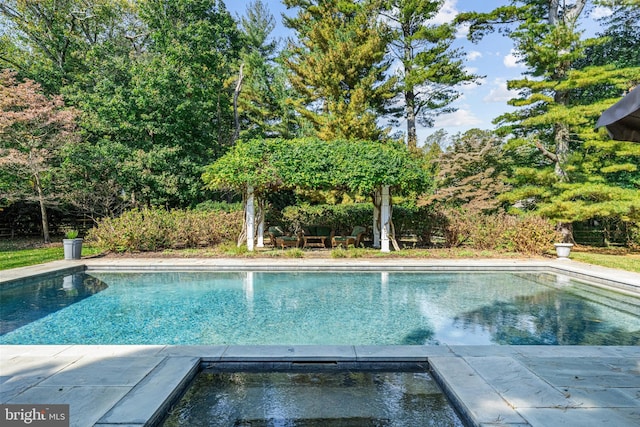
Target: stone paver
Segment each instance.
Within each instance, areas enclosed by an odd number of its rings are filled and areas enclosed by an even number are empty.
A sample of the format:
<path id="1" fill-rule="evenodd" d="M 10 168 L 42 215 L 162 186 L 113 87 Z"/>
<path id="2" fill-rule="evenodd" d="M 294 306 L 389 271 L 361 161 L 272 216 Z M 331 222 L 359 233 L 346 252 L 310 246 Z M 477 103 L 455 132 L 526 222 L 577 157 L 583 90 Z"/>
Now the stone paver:
<path id="1" fill-rule="evenodd" d="M 477 357 L 465 358 L 466 362 L 505 399 L 509 406 L 514 408 L 533 407 L 574 407 L 579 405 L 570 399 L 567 394 L 552 386 L 527 367 L 518 361 L 510 357 L 489 357 Z"/>
<path id="2" fill-rule="evenodd" d="M 269 362 L 278 361 L 321 362 L 352 361 L 356 359 L 355 349 L 351 346 L 322 346 L 318 345 L 298 346 L 229 346 L 222 356 L 220 360 L 224 362 Z"/>
<path id="3" fill-rule="evenodd" d="M 76 358 L 66 357 L 38 356 L 18 356 L 10 359 L 0 358 L 0 403 L 7 403 L 22 393 L 37 385 L 61 371 L 66 367 L 71 365 L 75 362 Z M 9 346 L 0 346 L 1 353 L 10 351 Z"/>
<path id="4" fill-rule="evenodd" d="M 168 404 L 190 380 L 202 362 L 255 366 L 248 362 L 270 363 L 283 361 L 313 368 L 315 363 L 330 362 L 358 363 L 367 362 L 412 363 L 426 361 L 425 370 L 430 368 L 433 375 L 470 425 L 503 426 L 595 425 L 640 426 L 640 357 L 637 347 L 580 347 L 589 357 L 577 358 L 562 347 L 486 346 L 478 356 L 479 348 L 463 346 L 408 347 L 406 353 L 396 346 L 257 346 L 201 347 L 202 356 L 197 356 L 197 346 L 152 348 L 145 350 L 144 346 L 74 346 L 53 349 L 48 346 L 0 346 L 2 403 L 67 403 L 71 405 L 72 426 L 142 425 L 161 416 Z M 27 355 L 29 347 L 34 355 Z"/>
<path id="5" fill-rule="evenodd" d="M 444 356 L 451 355 L 449 348 L 445 346 L 433 346 L 429 347 L 402 345 L 393 346 L 381 346 L 369 345 L 365 346 L 354 346 L 357 359 L 360 362 L 387 362 L 389 358 L 396 359 L 401 357 L 404 361 L 411 362 L 426 362 L 428 357 L 439 356 Z"/>
<path id="6" fill-rule="evenodd" d="M 574 427 L 608 426 L 615 427 L 632 427 L 640 425 L 640 413 L 637 408 L 634 410 L 625 408 L 621 409 L 597 408 L 527 408 L 520 411 L 526 418 L 531 426 L 551 426 Z"/>
<path id="7" fill-rule="evenodd" d="M 57 404 L 69 404 L 70 427 L 83 427 L 92 426 L 99 421 L 100 417 L 118 403 L 129 391 L 131 387 L 121 386 L 40 386 L 31 388 L 10 401 L 5 403 L 18 404 L 32 404 L 36 403 Z"/>
<path id="8" fill-rule="evenodd" d="M 517 425 L 526 424 L 525 419 L 510 406 L 505 399 L 470 366 L 462 357 L 435 357 L 428 360 L 433 374 L 443 390 L 459 409 L 463 418 L 468 422 L 476 424 L 497 425 Z"/>
<path id="9" fill-rule="evenodd" d="M 113 424 L 117 425 L 128 424 L 133 425 L 154 422 L 163 415 L 161 411 L 164 406 L 176 398 L 197 372 L 199 364 L 199 359 L 194 357 L 168 357 L 155 367 L 154 371 L 137 384 L 118 404 L 100 419 L 99 424 L 104 425 Z"/>

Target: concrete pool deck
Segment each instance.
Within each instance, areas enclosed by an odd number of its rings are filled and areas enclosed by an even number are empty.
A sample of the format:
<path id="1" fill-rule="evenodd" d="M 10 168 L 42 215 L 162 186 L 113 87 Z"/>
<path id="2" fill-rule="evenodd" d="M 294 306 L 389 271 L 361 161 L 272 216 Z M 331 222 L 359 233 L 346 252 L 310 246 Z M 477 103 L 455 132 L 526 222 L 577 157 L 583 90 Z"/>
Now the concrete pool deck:
<path id="1" fill-rule="evenodd" d="M 640 426 L 640 347 L 537 346 L 162 346 L 2 345 L 0 349 L 0 403 L 49 404 L 70 404 L 71 426 L 134 426 L 153 425 L 180 390 L 192 377 L 203 363 L 225 364 L 241 367 L 253 363 L 321 367 L 325 364 L 364 367 L 371 364 L 422 362 L 452 401 L 468 425 L 497 426 Z M 0 284 L 21 278 L 72 268 L 94 270 L 146 270 L 185 269 L 244 270 L 385 269 L 397 271 L 430 270 L 544 270 L 566 275 L 634 294 L 640 294 L 640 275 L 568 261 L 462 260 L 225 259 L 115 259 L 104 258 L 54 262 L 43 265 L 0 272 Z"/>

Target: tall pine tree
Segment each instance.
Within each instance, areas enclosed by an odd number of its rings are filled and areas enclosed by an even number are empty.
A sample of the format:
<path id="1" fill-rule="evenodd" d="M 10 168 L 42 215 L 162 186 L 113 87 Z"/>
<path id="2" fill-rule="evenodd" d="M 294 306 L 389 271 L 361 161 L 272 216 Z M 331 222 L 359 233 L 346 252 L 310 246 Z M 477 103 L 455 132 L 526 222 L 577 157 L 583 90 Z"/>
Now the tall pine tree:
<path id="1" fill-rule="evenodd" d="M 287 81 L 286 74 L 278 58 L 278 41 L 273 39 L 271 35 L 275 25 L 275 19 L 265 4 L 260 0 L 256 0 L 248 4 L 245 15 L 240 19 L 240 29 L 243 35 L 243 46 L 236 84 L 239 136 L 245 139 L 272 137 L 291 138 L 297 136 L 300 129 L 298 115 L 288 101 L 293 95 Z"/>
<path id="2" fill-rule="evenodd" d="M 637 71 L 633 68 L 617 68 L 609 66 L 575 69 L 574 64 L 584 56 L 585 42 L 581 36 L 579 19 L 587 6 L 587 0 L 560 1 L 512 0 L 509 5 L 500 7 L 489 13 L 464 13 L 457 20 L 470 22 L 470 38 L 476 39 L 500 26 L 513 39 L 517 56 L 528 69 L 525 78 L 508 82 L 508 87 L 519 91 L 520 96 L 509 103 L 520 108 L 514 112 L 505 114 L 496 120 L 502 126 L 501 132 L 514 136 L 506 147 L 510 152 L 529 162 L 516 169 L 514 180 L 516 187 L 509 196 L 512 201 L 525 200 L 538 207 L 542 213 L 557 220 L 565 241 L 573 241 L 572 223 L 597 214 L 595 209 L 589 214 L 583 209 L 577 213 L 568 207 L 592 206 L 598 197 L 584 187 L 581 191 L 577 187 L 586 185 L 590 174 L 579 173 L 580 162 L 594 135 L 592 129 L 599 114 L 606 108 L 602 100 L 582 98 L 578 95 L 594 85 L 607 84 L 621 89 L 634 79 Z M 604 208 L 599 214 L 608 215 Z"/>
<path id="3" fill-rule="evenodd" d="M 433 126 L 434 119 L 437 115 L 456 111 L 450 105 L 461 94 L 455 87 L 462 83 L 472 81 L 477 77 L 466 72 L 463 65 L 461 51 L 452 47 L 455 37 L 455 26 L 447 24 L 430 24 L 429 20 L 436 16 L 443 4 L 443 0 L 426 1 L 422 0 L 389 0 L 385 2 L 383 14 L 392 32 L 392 40 L 389 46 L 390 57 L 402 64 L 398 71 L 398 89 L 403 102 L 402 116 L 407 122 L 407 143 L 409 147 L 415 149 L 417 145 L 417 123 L 428 127 Z"/>
<path id="4" fill-rule="evenodd" d="M 283 0 L 287 7 L 298 7 L 296 17 L 285 19 L 285 24 L 296 32 L 295 41 L 291 39 L 283 62 L 290 72 L 290 82 L 301 97 L 295 101 L 297 110 L 312 123 L 320 137 L 327 140 L 338 138 L 375 140 L 384 136 L 387 132 L 379 126 L 378 118 L 386 113 L 386 108 L 394 94 L 395 79 L 386 76 L 390 65 L 384 58 L 390 35 L 386 28 L 378 19 L 380 7 L 379 2 L 374 0 L 355 1 L 351 0 Z"/>

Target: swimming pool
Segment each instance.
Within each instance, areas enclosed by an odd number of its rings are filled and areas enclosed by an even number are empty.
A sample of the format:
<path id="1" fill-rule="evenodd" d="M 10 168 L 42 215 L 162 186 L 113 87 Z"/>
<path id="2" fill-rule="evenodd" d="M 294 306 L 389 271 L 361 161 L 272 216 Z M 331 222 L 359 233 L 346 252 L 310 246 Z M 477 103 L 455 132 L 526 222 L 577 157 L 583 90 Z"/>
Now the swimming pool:
<path id="1" fill-rule="evenodd" d="M 380 345 L 464 345 L 469 344 L 492 345 L 640 345 L 640 299 L 591 286 L 563 275 L 535 272 L 245 272 L 79 273 L 51 276 L 41 280 L 2 286 L 0 293 L 2 303 L 0 344 L 94 344 L 265 345 L 269 344 Z"/>

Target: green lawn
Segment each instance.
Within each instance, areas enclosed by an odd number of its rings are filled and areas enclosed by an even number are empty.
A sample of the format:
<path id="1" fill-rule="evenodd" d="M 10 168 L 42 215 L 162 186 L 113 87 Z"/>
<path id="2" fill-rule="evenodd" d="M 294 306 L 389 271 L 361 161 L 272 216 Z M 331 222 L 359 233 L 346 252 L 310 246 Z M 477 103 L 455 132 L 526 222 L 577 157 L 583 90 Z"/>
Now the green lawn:
<path id="1" fill-rule="evenodd" d="M 602 254 L 586 252 L 578 252 L 572 251 L 570 255 L 570 259 L 583 262 L 597 265 L 640 273 L 640 254 Z"/>
<path id="2" fill-rule="evenodd" d="M 48 246 L 31 249 L 23 249 L 15 250 L 0 248 L 0 270 L 8 269 L 39 264 L 57 260 L 64 260 L 63 247 L 60 245 L 56 246 Z M 87 256 L 96 254 L 100 252 L 98 249 L 83 244 L 82 256 Z"/>
<path id="3" fill-rule="evenodd" d="M 0 270 L 39 264 L 63 259 L 63 248 L 61 244 L 44 245 L 30 241 L 5 241 L 0 242 Z M 365 258 L 396 257 L 407 258 L 411 257 L 440 259 L 449 258 L 517 258 L 518 254 L 495 253 L 490 251 L 477 251 L 457 249 L 440 250 L 436 249 L 406 249 L 388 254 L 381 254 L 378 250 L 366 249 L 352 249 L 328 252 L 319 256 L 331 256 L 335 258 Z M 628 253 L 624 250 L 614 254 L 593 252 L 572 251 L 570 258 L 577 261 L 608 267 L 640 273 L 640 253 Z M 222 246 L 214 248 L 177 251 L 169 251 L 163 255 L 179 257 L 197 257 L 220 256 L 236 257 L 251 256 L 278 256 L 304 258 L 316 256 L 317 252 L 307 252 L 303 250 L 273 251 L 268 251 L 261 253 L 248 253 L 242 250 L 231 251 Z M 82 251 L 83 256 L 95 255 L 101 253 L 98 248 L 85 244 Z"/>

